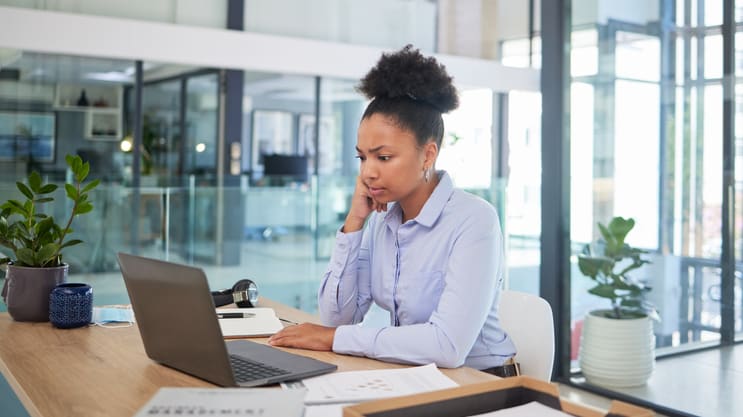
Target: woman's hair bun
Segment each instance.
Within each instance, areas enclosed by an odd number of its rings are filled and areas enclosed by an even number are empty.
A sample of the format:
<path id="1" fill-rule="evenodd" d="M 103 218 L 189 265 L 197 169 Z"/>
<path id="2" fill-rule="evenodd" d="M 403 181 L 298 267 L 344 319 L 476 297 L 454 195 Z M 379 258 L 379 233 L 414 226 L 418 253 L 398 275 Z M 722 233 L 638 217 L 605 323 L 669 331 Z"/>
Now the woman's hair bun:
<path id="1" fill-rule="evenodd" d="M 380 98 L 407 98 L 425 103 L 434 107 L 442 113 L 446 113 L 458 107 L 458 95 L 452 81 L 452 77 L 448 75 L 444 66 L 436 61 L 435 57 L 424 57 L 419 50 L 408 45 L 396 52 L 383 54 L 376 65 L 362 78 L 357 90 L 371 99 Z"/>

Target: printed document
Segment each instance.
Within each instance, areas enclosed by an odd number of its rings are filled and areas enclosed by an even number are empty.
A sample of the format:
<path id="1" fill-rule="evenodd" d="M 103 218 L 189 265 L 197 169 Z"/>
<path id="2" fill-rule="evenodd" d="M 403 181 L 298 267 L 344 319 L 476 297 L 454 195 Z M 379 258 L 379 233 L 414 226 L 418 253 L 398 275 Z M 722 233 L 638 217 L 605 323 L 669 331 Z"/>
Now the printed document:
<path id="1" fill-rule="evenodd" d="M 446 376 L 433 364 L 422 366 L 397 369 L 339 372 L 305 379 L 301 381 L 307 392 L 303 402 L 307 405 L 338 403 L 351 403 L 412 394 L 454 387 L 459 385 Z"/>
<path id="2" fill-rule="evenodd" d="M 270 416 L 275 417 L 302 417 L 304 412 L 303 398 L 304 390 L 278 390 L 270 388 L 173 388 L 163 387 L 138 412 L 134 417 L 171 416 L 178 415 L 202 415 L 240 417 Z"/>
<path id="3" fill-rule="evenodd" d="M 274 334 L 284 327 L 281 323 L 275 312 L 272 308 L 221 308 L 217 309 L 217 313 L 222 316 L 237 315 L 241 315 L 244 317 L 234 318 L 219 318 L 218 321 L 224 338 L 255 337 L 269 336 Z"/>

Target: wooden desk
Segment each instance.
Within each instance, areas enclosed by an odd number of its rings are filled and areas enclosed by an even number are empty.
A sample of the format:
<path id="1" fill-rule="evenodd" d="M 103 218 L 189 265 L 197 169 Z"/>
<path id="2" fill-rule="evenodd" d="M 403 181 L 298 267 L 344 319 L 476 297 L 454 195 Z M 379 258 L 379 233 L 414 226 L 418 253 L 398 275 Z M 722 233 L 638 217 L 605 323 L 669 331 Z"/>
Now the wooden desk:
<path id="1" fill-rule="evenodd" d="M 7 313 L 0 313 L 0 370 L 32 417 L 81 416 L 130 417 L 162 387 L 214 387 L 212 384 L 156 363 L 147 358 L 137 326 L 111 329 L 94 326 L 68 330 L 56 329 L 49 323 L 23 323 L 13 321 Z M 337 364 L 340 371 L 393 368 L 405 367 L 369 359 L 335 354 L 331 352 L 317 352 L 294 349 L 287 350 Z M 461 385 L 490 380 L 497 378 L 467 367 L 442 371 Z M 317 321 L 317 317 L 262 298 L 259 305 L 274 308 L 281 318 L 296 322 Z M 266 338 L 252 340 L 265 342 Z"/>

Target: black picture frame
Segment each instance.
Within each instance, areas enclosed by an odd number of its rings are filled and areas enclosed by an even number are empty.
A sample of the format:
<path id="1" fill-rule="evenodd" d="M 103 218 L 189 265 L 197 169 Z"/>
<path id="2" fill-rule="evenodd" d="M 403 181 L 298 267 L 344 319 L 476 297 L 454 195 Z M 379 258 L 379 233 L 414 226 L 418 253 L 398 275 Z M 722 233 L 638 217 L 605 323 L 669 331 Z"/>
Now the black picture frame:
<path id="1" fill-rule="evenodd" d="M 14 112 L 0 111 L 0 161 L 19 161 L 55 162 L 56 132 L 56 116 L 54 112 Z"/>

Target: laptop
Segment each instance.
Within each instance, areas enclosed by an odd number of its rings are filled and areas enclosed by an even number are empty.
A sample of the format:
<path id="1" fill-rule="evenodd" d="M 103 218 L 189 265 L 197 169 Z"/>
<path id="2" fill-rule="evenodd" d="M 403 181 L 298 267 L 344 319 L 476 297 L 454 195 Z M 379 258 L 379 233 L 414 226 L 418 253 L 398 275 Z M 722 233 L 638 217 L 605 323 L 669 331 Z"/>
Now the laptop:
<path id="1" fill-rule="evenodd" d="M 148 357 L 159 363 L 221 386 L 230 387 L 252 387 L 305 378 L 331 372 L 337 369 L 336 365 L 291 353 L 266 345 L 246 340 L 225 341 L 221 332 L 206 276 L 202 269 L 118 252 L 118 260 L 136 320 Z"/>

